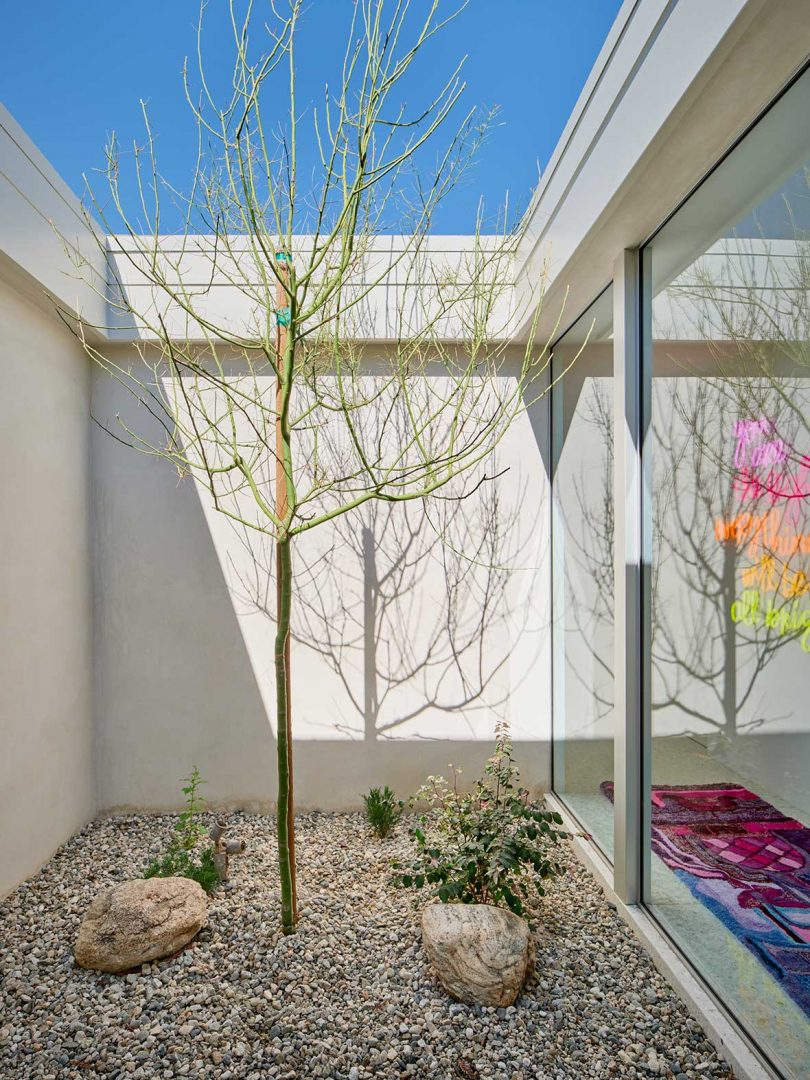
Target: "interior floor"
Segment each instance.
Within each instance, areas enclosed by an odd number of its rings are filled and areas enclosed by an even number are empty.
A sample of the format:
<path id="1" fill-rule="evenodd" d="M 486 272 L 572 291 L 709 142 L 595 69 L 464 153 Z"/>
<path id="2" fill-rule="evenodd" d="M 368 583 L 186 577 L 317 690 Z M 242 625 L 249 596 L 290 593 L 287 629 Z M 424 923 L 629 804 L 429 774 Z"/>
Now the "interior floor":
<path id="1" fill-rule="evenodd" d="M 807 1016 L 757 957 L 706 907 L 659 857 L 652 854 L 650 911 L 744 1027 L 753 1032 L 786 1077 L 805 1077 L 810 1054 L 810 1023 Z M 761 765 L 768 757 L 768 736 L 760 737 L 755 753 L 731 754 L 714 740 L 682 735 L 652 740 L 652 782 L 657 785 L 732 783 L 748 788 L 787 816 L 806 823 L 810 817 L 795 783 L 778 784 Z M 602 781 L 613 778 L 612 745 L 605 741 L 567 745 L 554 762 L 558 793 L 609 859 L 613 856 L 613 805 L 600 789 Z"/>

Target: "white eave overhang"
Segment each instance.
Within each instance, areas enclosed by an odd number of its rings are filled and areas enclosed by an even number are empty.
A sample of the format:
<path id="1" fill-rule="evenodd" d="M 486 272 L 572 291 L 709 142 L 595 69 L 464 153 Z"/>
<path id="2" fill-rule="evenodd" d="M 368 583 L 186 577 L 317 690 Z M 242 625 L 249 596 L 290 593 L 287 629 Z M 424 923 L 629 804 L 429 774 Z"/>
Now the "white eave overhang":
<path id="1" fill-rule="evenodd" d="M 105 291 L 106 271 L 103 239 L 99 244 L 100 231 L 86 216 L 78 199 L 6 109 L 0 103 L 0 275 L 35 303 L 55 314 L 57 309 L 66 315 L 81 316 L 89 326 L 103 328 L 107 319 Z"/>
<path id="2" fill-rule="evenodd" d="M 563 331 L 611 281 L 615 257 L 623 250 L 640 246 L 742 134 L 758 114 L 807 61 L 810 54 L 810 22 L 805 0 L 625 0 L 527 211 L 516 273 L 520 307 L 532 308 L 532 297 L 540 297 L 544 266 L 547 274 L 538 337 L 547 337 L 558 318 Z M 528 320 L 518 329 L 518 337 L 526 337 Z"/>

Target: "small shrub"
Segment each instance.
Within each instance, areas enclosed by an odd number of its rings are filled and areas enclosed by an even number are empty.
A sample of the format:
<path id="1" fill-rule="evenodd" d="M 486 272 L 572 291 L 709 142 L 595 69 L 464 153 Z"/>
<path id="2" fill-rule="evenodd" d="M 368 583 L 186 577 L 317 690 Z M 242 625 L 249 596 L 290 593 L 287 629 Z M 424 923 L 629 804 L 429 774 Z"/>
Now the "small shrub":
<path id="1" fill-rule="evenodd" d="M 220 880 L 213 859 L 213 848 L 206 848 L 201 853 L 198 859 L 188 852 L 171 849 L 159 860 L 154 860 L 148 864 L 143 873 L 144 878 L 159 877 L 185 877 L 197 881 L 206 892 L 211 892 Z"/>
<path id="2" fill-rule="evenodd" d="M 206 892 L 211 892 L 219 880 L 214 861 L 213 845 L 203 848 L 198 857 L 194 852 L 206 834 L 205 828 L 200 819 L 206 802 L 198 792 L 203 782 L 195 765 L 190 776 L 184 780 L 182 791 L 186 798 L 186 808 L 180 813 L 167 853 L 160 858 L 153 860 L 144 868 L 143 878 L 181 876 L 197 881 Z"/>
<path id="3" fill-rule="evenodd" d="M 369 824 L 379 838 L 385 838 L 401 818 L 404 806 L 403 800 L 396 800 L 393 792 L 387 784 L 382 790 L 378 788 L 372 788 L 367 795 L 362 796 L 365 806 L 366 817 Z"/>
<path id="4" fill-rule="evenodd" d="M 428 802 L 429 808 L 410 831 L 418 850 L 411 864 L 396 863 L 395 885 L 412 888 L 432 887 L 431 894 L 445 902 L 480 903 L 506 907 L 520 916 L 530 895 L 545 895 L 545 884 L 565 870 L 548 852 L 566 834 L 557 828 L 563 822 L 559 814 L 542 809 L 530 801 L 529 792 L 519 786 L 519 773 L 513 761 L 513 750 L 506 725 L 498 726 L 495 751 L 486 766 L 484 777 L 477 780 L 472 793 L 458 792 L 458 771 L 454 770 L 452 785 L 442 777 L 430 777 L 411 802 Z"/>
<path id="5" fill-rule="evenodd" d="M 199 820 L 205 806 L 205 799 L 197 792 L 203 782 L 196 764 L 192 770 L 190 777 L 184 779 L 182 792 L 186 797 L 186 806 L 179 816 L 175 832 L 175 844 L 178 849 L 184 851 L 191 851 L 206 834 L 205 826 Z"/>

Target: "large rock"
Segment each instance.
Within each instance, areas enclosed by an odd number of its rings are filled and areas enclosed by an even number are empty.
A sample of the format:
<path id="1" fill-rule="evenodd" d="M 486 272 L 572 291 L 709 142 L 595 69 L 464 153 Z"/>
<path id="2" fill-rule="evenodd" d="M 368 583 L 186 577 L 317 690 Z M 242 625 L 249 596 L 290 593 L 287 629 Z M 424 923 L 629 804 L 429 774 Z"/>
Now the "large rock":
<path id="1" fill-rule="evenodd" d="M 534 950 L 528 923 L 507 910 L 487 905 L 453 904 L 435 903 L 425 908 L 422 918 L 422 936 L 425 949 L 440 982 L 451 996 L 465 1003 L 501 1007 L 511 1005 L 517 997 L 534 962 Z"/>
<path id="2" fill-rule="evenodd" d="M 80 929 L 74 950 L 76 962 L 83 967 L 109 972 L 121 972 L 176 952 L 193 938 L 206 921 L 207 902 L 205 893 L 197 882 L 180 877 L 129 880 L 105 890 L 92 901 Z"/>

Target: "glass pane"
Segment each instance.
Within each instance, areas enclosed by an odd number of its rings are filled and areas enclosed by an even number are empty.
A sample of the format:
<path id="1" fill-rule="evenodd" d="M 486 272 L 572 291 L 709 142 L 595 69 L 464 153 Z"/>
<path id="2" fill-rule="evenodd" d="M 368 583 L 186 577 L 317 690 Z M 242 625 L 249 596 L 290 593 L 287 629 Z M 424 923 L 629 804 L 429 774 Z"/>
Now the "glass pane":
<path id="1" fill-rule="evenodd" d="M 650 903 L 653 911 L 703 975 L 786 1076 L 805 1076 L 810 1055 L 810 503 L 810 137 L 810 79 L 805 75 L 777 104 L 656 237 L 644 254 L 646 308 L 652 360 L 651 793 Z"/>
<path id="2" fill-rule="evenodd" d="M 613 841 L 612 804 L 599 789 L 613 779 L 613 562 L 612 507 L 613 458 L 612 449 L 612 289 L 608 289 L 555 346 L 552 370 L 556 381 L 552 394 L 553 530 L 554 788 L 591 833 L 608 857 L 612 857 Z"/>

